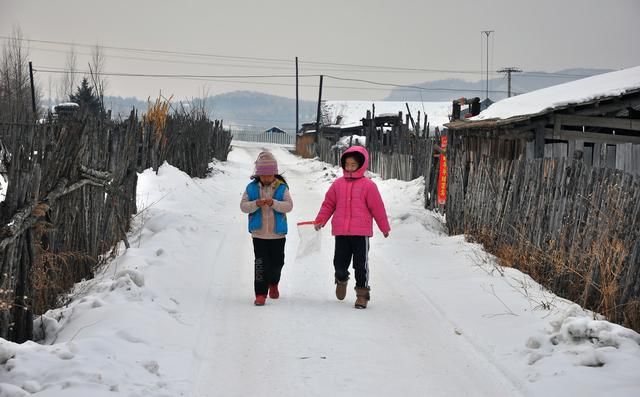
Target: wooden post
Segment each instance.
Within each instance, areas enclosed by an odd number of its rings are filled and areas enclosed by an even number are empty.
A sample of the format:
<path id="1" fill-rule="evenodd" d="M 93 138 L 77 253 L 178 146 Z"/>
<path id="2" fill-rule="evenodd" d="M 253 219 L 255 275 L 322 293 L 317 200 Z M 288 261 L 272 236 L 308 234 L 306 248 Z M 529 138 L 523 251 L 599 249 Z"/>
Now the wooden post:
<path id="1" fill-rule="evenodd" d="M 538 125 L 535 129 L 535 141 L 534 154 L 534 158 L 543 158 L 544 156 L 545 145 L 544 130 L 544 126 Z"/>
<path id="2" fill-rule="evenodd" d="M 319 145 L 320 143 L 320 125 L 321 109 L 322 93 L 323 79 L 323 75 L 320 75 L 319 88 L 319 94 L 317 106 L 317 110 L 316 129 L 316 140 Z"/>
<path id="3" fill-rule="evenodd" d="M 34 119 L 34 121 L 37 116 L 36 108 L 35 91 L 33 73 L 32 63 L 30 60 L 29 62 L 30 83 L 31 87 L 32 106 L 32 110 Z"/>
<path id="4" fill-rule="evenodd" d="M 411 114 L 410 109 L 408 103 L 409 102 L 405 102 L 405 103 L 408 113 L 407 115 L 409 120 L 410 120 L 414 131 L 416 131 L 416 124 Z"/>
<path id="5" fill-rule="evenodd" d="M 296 137 L 299 129 L 299 85 L 298 64 L 298 57 L 295 57 L 296 82 L 296 127 L 295 131 L 296 135 Z"/>
<path id="6" fill-rule="evenodd" d="M 424 129 L 423 134 L 425 137 L 429 137 L 430 133 L 429 129 L 428 116 L 428 115 L 425 111 L 424 118 Z"/>
<path id="7" fill-rule="evenodd" d="M 377 148 L 380 152 L 381 151 L 380 140 L 376 130 L 375 123 L 375 114 L 376 116 L 375 109 L 375 103 L 372 104 L 371 119 L 371 129 L 373 135 L 374 133 L 377 144 Z"/>
<path id="8" fill-rule="evenodd" d="M 372 143 L 372 135 L 370 127 L 371 123 L 371 112 L 372 111 L 368 110 L 366 112 L 366 116 L 367 124 L 364 128 L 366 139 L 366 146 L 371 153 Z"/>

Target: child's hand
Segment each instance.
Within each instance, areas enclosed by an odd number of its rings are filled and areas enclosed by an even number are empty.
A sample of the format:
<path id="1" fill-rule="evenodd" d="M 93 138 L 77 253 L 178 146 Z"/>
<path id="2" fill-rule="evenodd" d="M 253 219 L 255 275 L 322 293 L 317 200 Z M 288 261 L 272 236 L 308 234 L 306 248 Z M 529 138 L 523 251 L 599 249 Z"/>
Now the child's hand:
<path id="1" fill-rule="evenodd" d="M 385 232 L 384 234 L 383 232 L 383 235 L 386 239 L 389 235 L 389 232 Z"/>
<path id="2" fill-rule="evenodd" d="M 260 199 L 256 200 L 256 205 L 260 207 L 267 206 L 272 206 L 273 204 L 273 199 Z"/>
<path id="3" fill-rule="evenodd" d="M 322 227 L 323 226 L 319 223 L 315 223 L 314 225 L 314 229 L 317 231 L 319 231 Z"/>

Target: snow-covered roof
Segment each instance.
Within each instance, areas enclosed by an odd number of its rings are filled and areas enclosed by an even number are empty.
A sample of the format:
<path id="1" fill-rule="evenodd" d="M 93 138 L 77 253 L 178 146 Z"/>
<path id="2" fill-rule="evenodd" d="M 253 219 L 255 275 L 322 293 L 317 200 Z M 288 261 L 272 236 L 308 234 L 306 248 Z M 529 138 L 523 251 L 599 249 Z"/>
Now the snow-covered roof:
<path id="1" fill-rule="evenodd" d="M 640 66 L 598 75 L 534 91 L 528 93 L 498 101 L 478 115 L 467 120 L 507 119 L 512 117 L 545 113 L 549 110 L 592 101 L 602 98 L 617 96 L 640 89 Z"/>
<path id="2" fill-rule="evenodd" d="M 78 104 L 74 102 L 63 102 L 65 103 L 60 103 L 53 107 L 70 107 L 79 108 L 79 104 Z"/>
<path id="3" fill-rule="evenodd" d="M 335 123 L 338 116 L 343 116 L 339 126 L 346 127 L 361 125 L 361 119 L 366 117 L 367 110 L 371 110 L 374 104 L 376 116 L 383 114 L 398 114 L 398 112 L 407 113 L 406 103 L 408 103 L 413 118 L 417 123 L 417 116 L 419 111 L 421 114 L 421 125 L 424 125 L 424 115 L 426 112 L 431 127 L 440 127 L 449 122 L 449 115 L 451 111 L 451 102 L 413 102 L 391 101 L 324 101 L 324 113 L 331 123 Z"/>
<path id="4" fill-rule="evenodd" d="M 283 132 L 281 133 L 287 132 L 284 129 L 280 128 L 277 126 L 273 126 L 265 130 L 265 132 Z"/>

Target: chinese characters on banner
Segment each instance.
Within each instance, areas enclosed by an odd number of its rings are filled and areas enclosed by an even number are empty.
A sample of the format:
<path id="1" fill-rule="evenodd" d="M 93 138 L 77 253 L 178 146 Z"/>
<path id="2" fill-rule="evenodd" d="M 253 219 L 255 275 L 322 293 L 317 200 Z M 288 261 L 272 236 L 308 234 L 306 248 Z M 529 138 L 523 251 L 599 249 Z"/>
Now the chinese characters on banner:
<path id="1" fill-rule="evenodd" d="M 443 151 L 440 155 L 440 164 L 438 182 L 438 188 L 437 199 L 439 205 L 443 205 L 446 203 L 447 181 L 447 163 L 445 154 L 447 145 L 447 135 L 442 135 L 440 145 Z"/>

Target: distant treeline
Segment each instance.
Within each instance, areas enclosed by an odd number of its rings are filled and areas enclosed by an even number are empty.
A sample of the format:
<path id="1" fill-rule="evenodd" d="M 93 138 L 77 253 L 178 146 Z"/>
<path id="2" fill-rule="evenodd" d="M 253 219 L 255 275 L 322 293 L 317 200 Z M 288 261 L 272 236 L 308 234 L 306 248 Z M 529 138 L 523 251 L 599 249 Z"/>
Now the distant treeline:
<path id="1" fill-rule="evenodd" d="M 180 111 L 189 111 L 194 107 L 203 108 L 210 119 L 223 120 L 225 125 L 237 127 L 243 129 L 267 129 L 275 125 L 288 132 L 294 132 L 296 119 L 295 112 L 296 108 L 295 99 L 264 94 L 259 92 L 237 91 L 203 98 L 192 98 L 181 100 L 175 97 L 171 102 L 171 110 Z M 140 114 L 144 114 L 149 105 L 146 98 L 111 96 L 104 96 L 104 107 L 111 111 L 111 118 L 115 120 L 127 118 L 132 108 L 137 109 Z M 300 112 L 299 123 L 315 121 L 317 102 L 309 101 L 300 101 L 299 106 Z M 48 107 L 54 106 L 57 101 L 53 100 L 47 100 Z"/>

